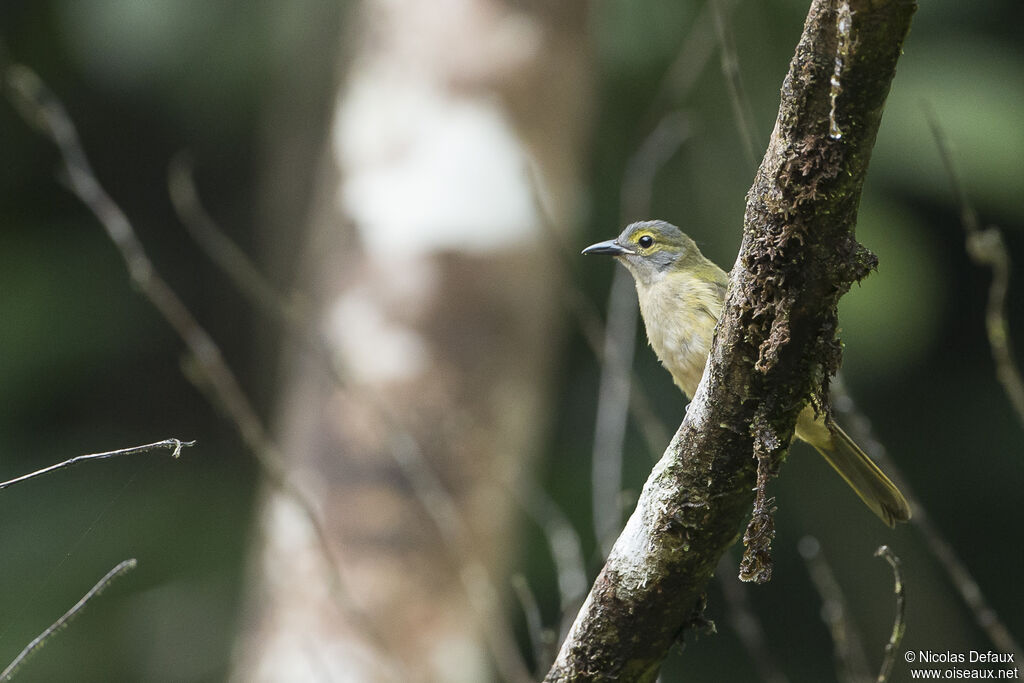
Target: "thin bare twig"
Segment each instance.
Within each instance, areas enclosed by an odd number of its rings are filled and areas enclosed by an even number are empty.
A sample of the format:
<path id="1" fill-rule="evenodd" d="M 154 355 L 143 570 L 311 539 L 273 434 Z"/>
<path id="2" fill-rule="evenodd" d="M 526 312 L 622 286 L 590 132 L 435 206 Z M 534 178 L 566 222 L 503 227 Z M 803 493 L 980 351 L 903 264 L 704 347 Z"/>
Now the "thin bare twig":
<path id="1" fill-rule="evenodd" d="M 244 252 L 227 237 L 207 211 L 201 202 L 194 178 L 194 165 L 191 156 L 182 150 L 172 158 L 168 168 L 168 192 L 179 219 L 192 238 L 200 247 L 225 273 L 253 305 L 270 314 L 270 318 L 279 318 L 291 327 L 300 327 L 307 324 L 311 317 L 309 304 L 296 298 L 284 296 L 256 267 Z"/>
<path id="2" fill-rule="evenodd" d="M 651 111 L 658 112 L 677 107 L 693 87 L 704 70 L 714 51 L 715 43 L 713 24 L 716 20 L 716 12 L 723 20 L 729 18 L 739 3 L 738 0 L 719 0 L 719 4 L 712 8 L 712 3 L 705 3 L 691 25 L 688 34 L 681 44 L 674 60 L 667 71 L 652 102 Z"/>
<path id="3" fill-rule="evenodd" d="M 342 585 L 340 567 L 331 549 L 326 531 L 314 506 L 289 477 L 278 449 L 223 357 L 216 343 L 170 286 L 156 271 L 126 215 L 100 184 L 88 160 L 72 120 L 61 102 L 32 70 L 22 65 L 8 65 L 3 77 L 11 100 L 24 118 L 57 146 L 71 190 L 95 216 L 121 255 L 132 281 L 184 342 L 202 376 L 189 376 L 212 401 L 223 409 L 256 459 L 269 482 L 296 503 L 314 531 L 331 581 L 330 592 L 339 608 L 360 630 L 376 648 L 386 650 L 386 642 Z"/>
<path id="4" fill-rule="evenodd" d="M 506 680 L 522 680 L 528 677 L 527 668 L 504 621 L 494 614 L 500 603 L 499 593 L 472 541 L 470 530 L 456 502 L 432 467 L 418 442 L 401 419 L 382 397 L 369 393 L 365 396 L 387 427 L 388 443 L 385 449 L 410 484 L 415 495 L 437 528 L 451 555 L 461 565 L 458 574 L 463 590 L 487 637 L 492 652 Z M 191 165 L 179 154 L 169 168 L 169 188 L 179 218 L 202 249 L 224 272 L 251 304 L 267 313 L 287 331 L 297 336 L 327 369 L 336 385 L 340 388 L 350 386 L 350 371 L 331 350 L 314 325 L 310 306 L 300 299 L 284 297 L 242 251 L 233 243 L 204 209 L 193 179 Z"/>
<path id="5" fill-rule="evenodd" d="M 196 441 L 183 441 L 172 438 L 161 441 L 139 446 L 92 454 L 81 455 L 73 457 L 64 461 L 18 477 L 0 483 L 0 490 L 4 489 L 19 483 L 85 462 L 143 453 L 166 448 L 172 450 L 171 456 L 176 459 L 180 456 L 183 448 L 194 446 Z"/>
<path id="6" fill-rule="evenodd" d="M 624 450 L 629 411 L 632 371 L 635 347 L 638 308 L 632 279 L 624 269 L 616 267 L 608 296 L 607 321 L 604 330 L 603 349 L 594 427 L 594 437 L 591 461 L 591 501 L 594 532 L 602 557 L 607 556 L 622 527 L 623 515 L 621 495 Z"/>
<path id="7" fill-rule="evenodd" d="M 183 302 L 154 268 L 126 215 L 101 186 L 89 162 L 72 121 L 62 104 L 33 71 L 21 65 L 14 65 L 7 68 L 6 81 L 23 116 L 56 144 L 60 152 L 71 189 L 94 214 L 122 256 L 132 281 L 178 334 L 214 384 L 225 408 L 240 431 L 244 439 L 263 460 L 267 469 L 281 476 L 281 464 L 266 457 L 268 439 L 259 419 L 223 358 L 215 342 L 201 326 Z"/>
<path id="8" fill-rule="evenodd" d="M 535 662 L 540 664 L 534 666 L 544 665 L 553 658 L 554 634 L 551 629 L 544 628 L 539 604 L 525 577 L 521 574 L 516 574 L 511 577 L 511 586 L 524 616 L 527 632 L 529 636 Z"/>
<path id="9" fill-rule="evenodd" d="M 1006 301 L 1011 271 L 1011 259 L 1000 230 L 995 225 L 983 229 L 978 215 L 971 203 L 957 170 L 947 138 L 933 111 L 927 106 L 925 111 L 934 139 L 947 174 L 951 189 L 959 205 L 961 223 L 966 235 L 966 251 L 976 265 L 990 268 L 992 275 L 988 295 L 985 320 L 987 336 L 996 368 L 996 376 L 1003 388 L 1023 428 L 1024 426 L 1024 383 L 1012 350 L 1006 307 Z"/>
<path id="10" fill-rule="evenodd" d="M 547 252 L 556 260 L 555 270 L 563 279 L 559 288 L 563 295 L 562 302 L 574 317 L 586 344 L 600 364 L 604 363 L 604 348 L 605 328 L 599 308 L 582 290 L 578 284 L 579 278 L 573 275 L 578 271 L 577 258 L 579 254 L 578 245 L 569 245 L 556 226 L 541 197 L 538 175 L 533 169 L 526 169 L 534 205 L 546 235 L 557 243 L 557 248 Z M 635 373 L 631 377 L 631 400 L 629 404 L 630 413 L 654 461 L 658 458 L 671 433 L 657 416 Z"/>
<path id="11" fill-rule="evenodd" d="M 629 412 L 638 310 L 633 279 L 624 268 L 615 268 L 611 288 L 608 296 L 607 321 L 605 326 L 592 458 L 592 511 L 595 534 L 603 555 L 607 555 L 622 526 L 622 506 L 621 502 L 623 453 Z M 627 163 L 622 182 L 622 224 L 649 215 L 655 176 L 677 152 L 689 134 L 688 120 L 681 112 L 670 112 L 664 116 L 631 156 Z"/>
<path id="12" fill-rule="evenodd" d="M 930 551 L 942 567 L 972 615 L 976 624 L 981 628 L 1001 652 L 1014 653 L 1017 661 L 1024 661 L 1024 651 L 1001 619 L 984 594 L 965 563 L 935 524 L 925 508 L 895 462 L 889 457 L 886 449 L 874 435 L 870 420 L 859 411 L 841 383 L 833 382 L 833 407 L 844 419 L 851 434 L 873 460 L 885 470 L 907 499 L 912 509 L 911 523 L 920 531 Z"/>
<path id="13" fill-rule="evenodd" d="M 858 631 L 849 619 L 846 601 L 841 588 L 827 562 L 821 553 L 821 546 L 817 539 L 811 536 L 806 536 L 799 541 L 798 549 L 806 564 L 810 577 L 822 600 L 821 615 L 829 630 L 833 643 L 838 679 L 852 683 L 869 680 L 869 670 L 866 657 Z"/>
<path id="14" fill-rule="evenodd" d="M 90 601 L 98 595 L 117 578 L 135 568 L 137 564 L 136 559 L 129 559 L 121 562 L 113 568 L 97 583 L 72 607 L 28 644 L 17 656 L 0 674 L 0 680 L 10 680 L 14 673 L 31 655 L 39 649 L 58 631 L 64 627 L 79 613 L 83 610 Z"/>
<path id="15" fill-rule="evenodd" d="M 739 66 L 738 53 L 727 20 L 727 13 L 729 9 L 722 0 L 713 0 L 709 3 L 721 52 L 721 67 L 743 146 L 749 164 L 753 169 L 757 162 L 754 143 L 754 117 L 743 85 Z"/>
<path id="16" fill-rule="evenodd" d="M 683 111 L 675 110 L 665 113 L 628 159 L 623 176 L 621 188 L 621 212 L 620 219 L 623 223 L 648 217 L 652 206 L 653 186 L 657 175 L 676 154 L 691 135 L 691 126 L 689 118 Z"/>
<path id="17" fill-rule="evenodd" d="M 597 306 L 579 288 L 577 282 L 567 277 L 563 288 L 563 302 L 575 318 L 585 342 L 599 363 L 603 366 L 605 354 L 604 344 L 605 326 Z M 655 413 L 650 400 L 635 372 L 631 371 L 629 412 L 644 441 L 652 460 L 656 461 L 664 444 L 668 442 L 671 432 Z M 578 253 L 579 249 L 570 249 L 562 254 L 570 253 L 575 257 Z M 573 272 L 569 269 L 562 272 Z"/>
<path id="18" fill-rule="evenodd" d="M 509 681 L 530 681 L 529 668 L 523 658 L 507 622 L 500 613 L 500 595 L 486 568 L 486 564 L 475 549 L 469 527 L 454 500 L 410 433 L 406 432 L 391 409 L 378 400 L 377 406 L 388 425 L 397 431 L 391 435 L 390 453 L 414 488 L 416 495 L 439 531 L 453 558 L 460 563 L 457 573 L 472 610 L 479 622 L 503 679 Z"/>
<path id="19" fill-rule="evenodd" d="M 326 531 L 313 504 L 289 477 L 279 450 L 228 365 L 215 341 L 199 323 L 182 300 L 156 270 L 139 240 L 129 219 L 99 183 L 82 146 L 73 122 L 63 105 L 32 70 L 22 65 L 11 65 L 6 70 L 5 79 L 14 103 L 24 118 L 54 142 L 60 151 L 70 188 L 96 217 L 118 250 L 135 285 L 183 340 L 200 373 L 192 375 L 186 374 L 214 403 L 223 409 L 256 459 L 269 482 L 296 503 L 309 523 L 316 537 L 332 583 L 330 591 L 340 609 L 378 649 L 386 643 L 341 584 L 341 569 L 332 551 Z"/>
<path id="20" fill-rule="evenodd" d="M 902 578 L 900 560 L 887 545 L 882 545 L 875 552 L 876 557 L 882 556 L 892 567 L 894 578 L 894 591 L 896 602 L 896 612 L 892 632 L 885 648 L 883 661 L 875 683 L 886 683 L 891 675 L 896 660 L 896 656 L 906 630 L 905 617 L 905 585 Z"/>
<path id="21" fill-rule="evenodd" d="M 573 608 L 577 608 L 585 595 L 588 585 L 581 539 L 557 503 L 538 485 L 515 484 L 511 482 L 507 485 L 520 506 L 544 534 L 555 569 L 559 593 L 560 613 L 567 617 Z"/>

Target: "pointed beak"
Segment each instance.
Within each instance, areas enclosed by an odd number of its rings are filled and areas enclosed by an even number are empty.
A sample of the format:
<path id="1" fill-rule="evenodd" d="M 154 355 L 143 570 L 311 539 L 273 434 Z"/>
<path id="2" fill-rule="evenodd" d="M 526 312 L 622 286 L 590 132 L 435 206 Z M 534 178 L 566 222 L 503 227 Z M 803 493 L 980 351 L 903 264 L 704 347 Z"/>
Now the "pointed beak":
<path id="1" fill-rule="evenodd" d="M 629 254 L 633 254 L 634 252 L 620 245 L 616 240 L 612 239 L 591 245 L 582 250 L 581 254 L 588 255 L 596 254 L 617 256 Z"/>

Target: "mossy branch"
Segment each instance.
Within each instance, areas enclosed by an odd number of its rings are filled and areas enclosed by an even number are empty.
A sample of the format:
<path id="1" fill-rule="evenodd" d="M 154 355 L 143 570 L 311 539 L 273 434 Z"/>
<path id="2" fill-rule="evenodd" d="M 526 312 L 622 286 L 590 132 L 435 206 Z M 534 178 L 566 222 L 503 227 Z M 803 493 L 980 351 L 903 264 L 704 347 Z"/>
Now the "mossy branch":
<path id="1" fill-rule="evenodd" d="M 752 505 L 755 483 L 762 488 L 744 570 L 745 578 L 763 581 L 770 572 L 771 502 L 762 489 L 785 455 L 799 410 L 809 395 L 821 409 L 827 409 L 827 383 L 840 362 L 836 308 L 839 297 L 873 268 L 876 259 L 853 238 L 857 209 L 884 103 L 916 4 L 908 0 L 814 0 L 785 82 L 775 129 L 747 200 L 742 246 L 731 276 L 726 308 L 719 323 L 709 365 L 681 426 L 646 484 L 634 512 L 612 550 L 547 677 L 546 681 L 654 680 L 670 647 L 690 629 L 708 626 L 703 614 L 705 588 L 723 552 L 739 538 L 742 523 Z"/>

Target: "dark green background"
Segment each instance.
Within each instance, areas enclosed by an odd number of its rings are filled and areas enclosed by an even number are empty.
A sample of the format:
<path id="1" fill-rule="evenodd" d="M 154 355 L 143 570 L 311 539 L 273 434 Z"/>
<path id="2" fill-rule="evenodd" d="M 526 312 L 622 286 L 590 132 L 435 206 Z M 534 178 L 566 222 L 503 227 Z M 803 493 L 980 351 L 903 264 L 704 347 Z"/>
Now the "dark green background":
<path id="1" fill-rule="evenodd" d="M 173 436 L 200 440 L 179 462 L 154 454 L 86 466 L 0 492 L 0 661 L 6 662 L 119 560 L 136 556 L 140 567 L 117 583 L 23 669 L 23 680 L 202 680 L 224 678 L 240 605 L 256 478 L 255 467 L 231 428 L 181 374 L 181 343 L 131 287 L 118 255 L 90 214 L 55 180 L 58 156 L 3 103 L 0 113 L 0 479 L 68 457 Z M 1024 268 L 1024 51 L 1018 38 L 1024 10 L 1019 0 L 966 2 L 923 2 L 893 83 L 862 204 L 857 237 L 880 256 L 879 270 L 843 299 L 844 373 L 851 391 L 918 494 L 1012 631 L 1024 635 L 1020 493 L 1024 478 L 1021 430 L 995 378 L 982 321 L 989 275 L 968 262 L 954 202 L 923 112 L 930 105 L 950 138 L 966 186 L 984 221 L 1000 225 L 1015 260 Z M 175 219 L 165 192 L 167 159 L 182 148 L 192 151 L 207 208 L 242 246 L 279 281 L 288 281 L 299 239 L 302 209 L 316 157 L 289 173 L 296 190 L 284 208 L 265 170 L 280 134 L 312 149 L 328 115 L 340 41 L 352 36 L 345 8 L 322 2 L 101 0 L 4 2 L 0 6 L 0 35 L 10 58 L 34 67 L 66 103 L 103 184 L 130 216 L 155 263 L 221 345 L 245 387 L 269 416 L 276 370 L 269 327 L 197 250 Z M 655 180 L 652 215 L 682 225 L 721 266 L 732 265 L 753 165 L 742 148 L 717 53 L 684 98 L 655 104 L 655 93 L 702 3 L 662 0 L 594 2 L 589 31 L 596 75 L 595 118 L 586 171 L 588 215 L 579 245 L 617 234 L 624 163 L 666 108 L 681 108 L 692 134 Z M 807 449 L 799 445 L 773 489 L 778 505 L 775 580 L 749 592 L 778 664 L 793 681 L 833 680 L 832 645 L 819 616 L 820 605 L 795 546 L 806 533 L 816 536 L 851 604 L 874 667 L 892 623 L 891 574 L 872 551 L 886 542 L 903 558 L 908 597 L 906 649 L 990 650 L 914 527 L 884 530 Z M 539 475 L 582 532 L 592 573 L 600 566 L 590 530 L 588 484 L 598 365 L 574 331 L 563 348 L 555 425 Z M 774 119 L 780 85 L 804 18 L 805 2 L 739 2 L 730 19 L 759 155 Z M 734 636 L 715 586 L 708 608 L 720 634 L 689 643 L 666 667 L 665 681 L 688 668 L 691 680 L 753 680 L 755 672 Z M 557 599 L 541 535 L 527 523 L 517 559 L 553 624 Z M 663 420 L 674 426 L 682 416 L 683 401 L 644 343 L 638 347 L 637 369 Z M 579 261 L 575 276 L 602 308 L 613 268 L 606 261 Z M 640 437 L 630 432 L 627 485 L 636 495 L 651 461 Z M 1009 293 L 1011 333 L 1021 339 L 1021 279 L 1015 276 Z M 895 680 L 909 676 L 901 662 Z"/>

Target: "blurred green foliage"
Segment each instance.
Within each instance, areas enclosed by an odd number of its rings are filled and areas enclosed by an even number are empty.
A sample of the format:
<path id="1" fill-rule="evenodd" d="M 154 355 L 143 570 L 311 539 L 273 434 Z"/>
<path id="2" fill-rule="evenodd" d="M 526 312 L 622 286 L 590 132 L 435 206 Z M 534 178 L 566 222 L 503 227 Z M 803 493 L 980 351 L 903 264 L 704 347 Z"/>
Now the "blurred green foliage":
<path id="1" fill-rule="evenodd" d="M 86 211 L 54 179 L 57 157 L 4 103 L 0 112 L 0 382 L 0 468 L 5 478 L 74 455 L 173 436 L 201 442 L 178 463 L 156 456 L 80 469 L 0 494 L 0 543 L 6 558 L 0 577 L 0 660 L 7 661 L 118 561 L 134 555 L 140 564 L 25 667 L 25 680 L 175 680 L 220 680 L 226 675 L 238 610 L 256 476 L 236 437 L 179 371 L 180 344 L 130 287 L 116 253 Z M 922 3 L 889 99 L 863 201 L 858 236 L 881 257 L 879 270 L 842 300 L 846 382 L 882 439 L 1012 630 L 1024 635 L 1024 589 L 1016 579 L 1023 474 L 1020 429 L 996 382 L 982 325 L 988 276 L 965 256 L 957 211 L 923 112 L 930 105 L 956 150 L 956 161 L 982 218 L 1001 225 L 1019 270 L 1024 264 L 1024 78 L 1019 33 L 1024 7 L 1018 0 L 942 1 Z M 10 57 L 36 68 L 68 105 L 103 182 L 131 216 L 155 261 L 222 345 L 246 386 L 268 411 L 273 379 L 265 327 L 177 227 L 164 190 L 167 159 L 182 147 L 194 152 L 210 210 L 251 254 L 274 240 L 262 219 L 268 189 L 260 184 L 266 142 L 284 119 L 297 129 L 323 130 L 339 42 L 347 35 L 341 6 L 309 1 L 9 0 L 0 5 L 0 35 Z M 744 199 L 754 168 L 741 143 L 713 32 L 694 37 L 711 43 L 711 56 L 686 92 L 661 96 L 665 75 L 705 4 L 673 0 L 603 0 L 593 3 L 590 27 L 596 77 L 595 120 L 586 175 L 589 213 L 579 244 L 615 235 L 621 226 L 620 187 L 628 157 L 666 111 L 681 110 L 691 134 L 655 180 L 652 215 L 682 225 L 722 267 L 730 266 L 738 247 Z M 779 505 L 776 580 L 750 593 L 778 662 L 793 682 L 833 678 L 830 640 L 819 616 L 820 604 L 794 548 L 804 534 L 816 535 L 844 588 L 874 666 L 892 621 L 891 574 L 871 553 L 884 541 L 903 558 L 909 594 L 907 649 L 990 649 L 912 526 L 888 533 L 805 448 L 797 448 L 772 489 Z M 578 526 L 594 572 L 600 566 L 589 522 L 589 464 L 598 368 L 577 334 L 566 345 L 543 483 Z M 807 3 L 779 1 L 723 3 L 753 121 L 752 140 L 760 152 L 774 121 L 778 91 L 803 20 Z M 755 674 L 727 621 L 718 587 L 711 588 L 709 614 L 720 628 L 669 661 L 663 680 L 752 680 Z M 541 535 L 527 524 L 517 565 L 529 577 L 549 623 L 557 623 L 555 585 Z M 638 345 L 637 371 L 662 420 L 672 429 L 683 415 L 683 400 L 644 343 Z M 627 499 L 643 485 L 652 457 L 632 430 L 628 436 Z M 581 284 L 600 302 L 612 274 L 608 262 L 580 262 Z M 1019 358 L 1023 356 L 1019 273 L 1012 282 L 1010 320 Z M 296 172 L 298 186 L 315 171 L 312 163 Z"/>

